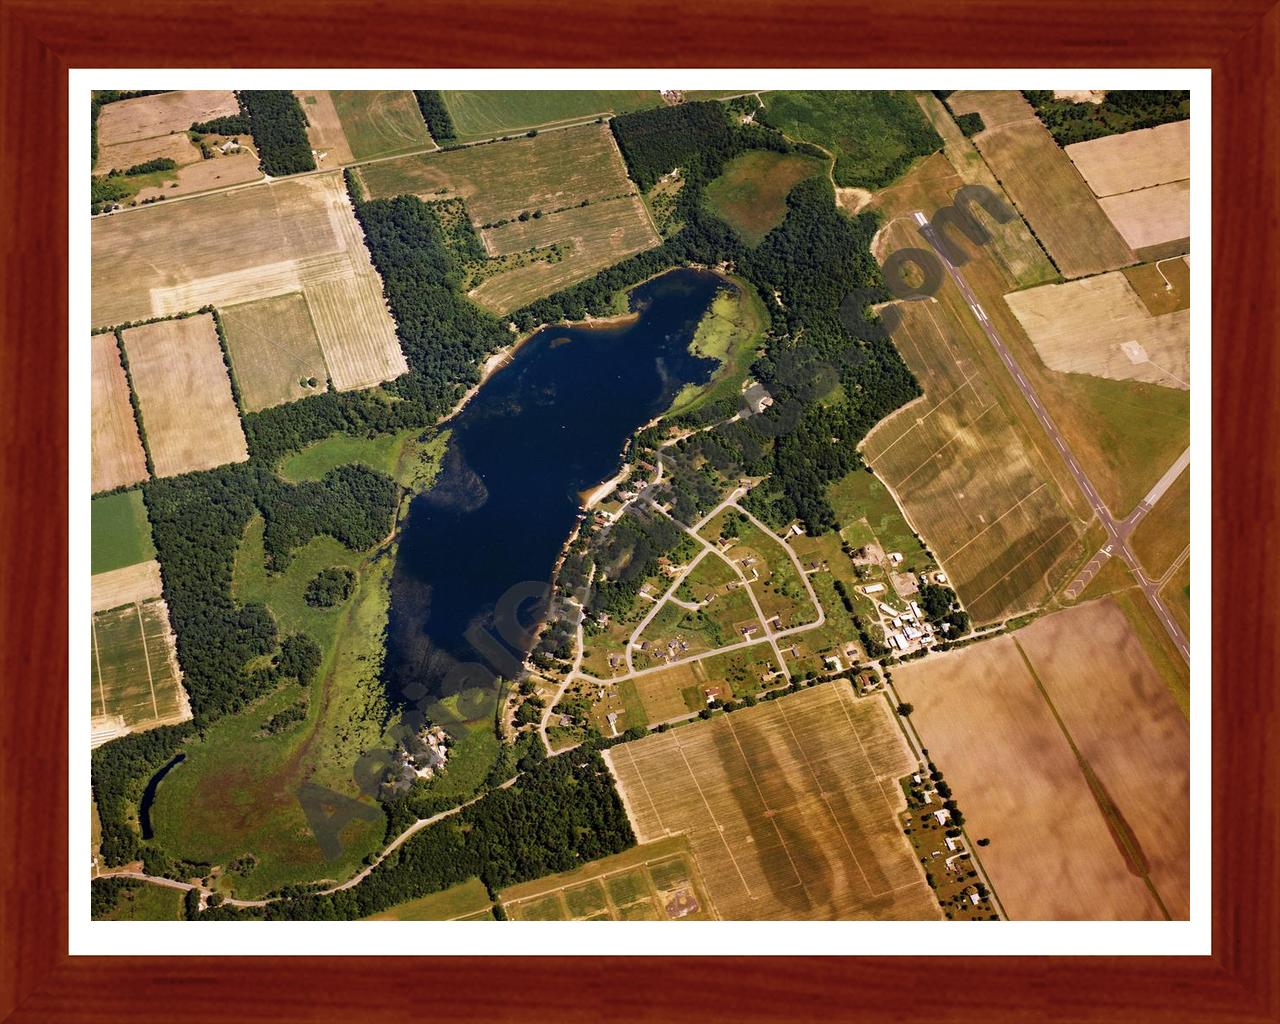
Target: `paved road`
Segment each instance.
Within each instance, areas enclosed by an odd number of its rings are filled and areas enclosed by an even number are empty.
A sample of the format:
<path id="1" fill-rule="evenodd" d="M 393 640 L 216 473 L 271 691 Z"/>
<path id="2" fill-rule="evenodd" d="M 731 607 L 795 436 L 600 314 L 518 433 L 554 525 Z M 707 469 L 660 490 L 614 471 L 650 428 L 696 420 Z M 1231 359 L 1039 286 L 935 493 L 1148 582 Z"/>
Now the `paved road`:
<path id="1" fill-rule="evenodd" d="M 1158 594 L 1159 583 L 1146 577 L 1128 544 L 1129 533 L 1189 461 L 1188 450 L 1153 489 L 1156 499 L 1149 494 L 1125 520 L 1117 521 L 1102 500 L 1018 364 L 1005 345 L 987 314 L 957 268 L 950 260 L 923 212 L 915 211 L 913 215 L 919 227 L 920 233 L 932 246 L 963 296 L 993 347 L 1013 378 L 1106 531 L 1108 541 L 1086 568 L 1090 579 L 1108 556 L 1119 555 L 1129 565 L 1149 602 L 1184 659 L 1189 662 L 1189 644 L 1186 636 L 1172 618 Z"/>

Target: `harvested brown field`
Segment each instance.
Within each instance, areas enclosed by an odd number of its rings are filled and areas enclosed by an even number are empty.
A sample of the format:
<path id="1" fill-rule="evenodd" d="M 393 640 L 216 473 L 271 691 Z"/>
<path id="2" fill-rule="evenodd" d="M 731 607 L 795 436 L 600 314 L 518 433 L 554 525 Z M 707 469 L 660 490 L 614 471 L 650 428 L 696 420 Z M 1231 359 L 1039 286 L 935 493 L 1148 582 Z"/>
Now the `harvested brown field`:
<path id="1" fill-rule="evenodd" d="M 1109 598 L 1046 616 L 1025 630 L 895 669 L 894 682 L 901 699 L 914 706 L 910 721 L 955 793 L 971 834 L 991 839 L 981 857 L 1009 917 L 1027 920 L 1162 919 L 1161 900 L 1173 918 L 1187 916 L 1187 750 L 1185 721 L 1121 609 Z"/>
<path id="2" fill-rule="evenodd" d="M 254 154 L 246 150 L 219 156 L 180 167 L 176 172 L 176 182 L 141 189 L 135 198 L 139 203 L 162 195 L 170 199 L 259 180 L 263 177 Z"/>
<path id="3" fill-rule="evenodd" d="M 1182 180 L 1104 198 L 1098 201 L 1112 224 L 1130 247 L 1140 250 L 1190 239 L 1190 182 Z"/>
<path id="4" fill-rule="evenodd" d="M 541 210 L 546 214 L 577 205 L 588 199 L 591 203 L 635 192 L 608 126 L 591 124 L 569 129 L 543 132 L 536 136 L 442 152 L 411 155 L 362 166 L 357 172 L 370 199 L 413 193 L 428 201 L 460 196 L 466 202 L 471 220 L 478 226 L 516 218 L 522 212 Z"/>
<path id="5" fill-rule="evenodd" d="M 1120 608 L 1107 599 L 1043 618 L 1014 635 L 1073 742 L 1122 816 L 1136 845 L 1129 853 L 1143 867 L 1173 920 L 1186 920 L 1189 914 L 1190 774 L 1189 725 Z"/>
<path id="6" fill-rule="evenodd" d="M 1019 92 L 1008 90 L 959 90 L 951 93 L 946 102 L 954 114 L 977 113 L 982 117 L 985 128 L 989 130 L 1015 123 L 1037 120 L 1035 111 Z"/>
<path id="7" fill-rule="evenodd" d="M 325 361 L 317 339 L 306 299 L 301 291 L 226 308 L 220 311 L 230 355 L 246 412 L 254 412 L 324 391 L 328 377 Z M 318 382 L 314 388 L 302 383 L 312 378 Z"/>
<path id="8" fill-rule="evenodd" d="M 354 158 L 330 92 L 326 90 L 293 90 L 308 120 L 307 134 L 318 168 L 325 169 L 336 168 L 352 162 Z"/>
<path id="9" fill-rule="evenodd" d="M 91 578 L 91 599 L 93 612 L 117 608 L 126 604 L 139 603 L 161 596 L 162 587 L 159 563 L 153 559 L 107 572 L 94 574 Z"/>
<path id="10" fill-rule="evenodd" d="M 186 132 L 192 124 L 238 113 L 239 106 L 232 90 L 184 90 L 156 94 L 107 104 L 101 108 L 98 120 L 98 138 L 101 155 L 104 150 L 118 144 Z M 103 164 L 100 158 L 99 166 L 118 166 L 110 163 Z"/>
<path id="11" fill-rule="evenodd" d="M 686 835 L 717 915 L 726 920 L 828 919 L 935 920 L 942 914 L 896 818 L 906 802 L 897 780 L 919 768 L 883 699 L 856 700 L 846 683 L 836 682 L 611 748 L 604 756 L 614 774 L 638 840 L 645 844 L 673 835 Z"/>
<path id="12" fill-rule="evenodd" d="M 1009 289 L 1031 286 L 1057 280 L 1058 274 L 1020 215 L 1005 224 L 998 223 L 976 204 L 970 207 L 971 213 L 993 235 L 988 250 L 1006 276 Z M 917 93 L 917 100 L 935 129 L 943 140 L 945 157 L 966 185 L 977 185 L 987 188 L 995 195 L 1003 198 L 1003 191 L 970 138 L 965 136 L 941 101 L 930 92 Z M 931 216 L 935 211 L 929 210 L 925 213 Z"/>
<path id="13" fill-rule="evenodd" d="M 1117 134 L 1066 146 L 1065 151 L 1097 197 L 1103 197 L 1190 178 L 1190 119 L 1151 128 Z"/>
<path id="14" fill-rule="evenodd" d="M 893 333 L 894 343 L 924 389 L 924 396 L 881 421 L 862 442 L 862 453 L 905 511 L 914 529 L 926 538 L 976 623 L 997 621 L 1038 605 L 1053 592 L 1055 581 L 1077 552 L 1080 529 L 1040 452 L 1020 428 L 996 384 L 983 361 L 991 346 L 949 278 L 932 301 L 898 303 L 902 323 Z M 899 222 L 885 233 L 885 252 L 911 244 L 906 227 Z"/>
<path id="15" fill-rule="evenodd" d="M 105 491 L 143 480 L 147 475 L 144 451 L 138 433 L 130 400 L 126 375 L 121 365 L 115 335 L 110 333 L 91 336 L 92 384 L 91 412 L 92 432 L 91 457 L 93 493 Z"/>
<path id="16" fill-rule="evenodd" d="M 563 256 L 556 262 L 535 261 L 488 277 L 468 294 L 473 300 L 501 315 L 584 279 L 632 255 L 661 244 L 641 197 L 630 196 L 542 216 L 525 222 L 515 221 L 481 233 L 487 247 L 495 256 L 555 245 L 562 247 Z"/>
<path id="17" fill-rule="evenodd" d="M 1036 117 L 987 124 L 987 129 L 973 138 L 988 165 L 1063 275 L 1069 279 L 1120 268 L 1136 261 L 1136 256 L 1099 207 L 1098 201 L 1069 158 Z M 1020 95 L 1012 94 L 1018 104 L 1026 105 Z M 953 93 L 952 110 L 957 109 L 955 97 Z M 1002 105 L 1015 106 L 1013 99 Z"/>
<path id="18" fill-rule="evenodd" d="M 190 165 L 202 161 L 201 152 L 185 133 L 162 135 L 154 138 L 136 139 L 109 146 L 100 145 L 95 171 L 99 173 L 106 173 L 113 169 L 122 171 L 157 158 L 173 159 L 179 166 Z M 104 110 L 110 110 L 109 104 Z"/>
<path id="19" fill-rule="evenodd" d="M 1189 389 L 1190 313 L 1189 308 L 1153 317 L 1124 274 L 1118 271 L 1084 279 L 1011 293 L 1005 299 L 1027 334 L 1045 365 L 1056 371 L 1090 374 L 1115 380 L 1138 380 L 1173 388 Z"/>
<path id="20" fill-rule="evenodd" d="M 369 387 L 401 375 L 408 370 L 383 295 L 381 281 L 375 273 L 311 283 L 305 292 L 312 317 L 320 332 L 320 341 L 331 378 L 337 390 L 342 391 Z"/>
<path id="21" fill-rule="evenodd" d="M 208 304 L 224 307 L 301 291 L 305 296 L 331 378 L 339 390 L 366 386 L 403 373 L 404 363 L 392 321 L 339 172 L 272 182 L 251 188 L 216 193 L 171 206 L 162 204 L 93 220 L 93 318 L 96 323 L 111 324 L 192 310 Z"/>
<path id="22" fill-rule="evenodd" d="M 203 314 L 182 319 L 161 321 L 125 331 L 123 337 L 156 475 L 171 476 L 248 459 L 245 439 L 212 316 Z"/>
<path id="23" fill-rule="evenodd" d="M 163 600 L 152 600 L 96 614 L 91 619 L 92 662 L 91 677 L 93 745 L 125 733 L 189 720 L 192 715 L 177 661 L 174 636 L 170 627 L 167 606 Z"/>

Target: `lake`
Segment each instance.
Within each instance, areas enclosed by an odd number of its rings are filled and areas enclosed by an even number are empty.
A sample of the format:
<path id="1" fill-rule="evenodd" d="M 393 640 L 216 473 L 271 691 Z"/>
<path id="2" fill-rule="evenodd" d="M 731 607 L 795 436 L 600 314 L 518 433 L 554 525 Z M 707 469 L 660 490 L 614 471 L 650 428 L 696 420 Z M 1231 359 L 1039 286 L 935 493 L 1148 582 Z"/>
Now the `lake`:
<path id="1" fill-rule="evenodd" d="M 392 584 L 385 678 L 392 697 L 417 704 L 439 724 L 492 719 L 497 675 L 510 678 L 529 648 L 529 638 L 511 616 L 494 610 L 518 605 L 518 620 L 525 629 L 535 624 L 554 566 L 580 512 L 578 493 L 615 475 L 626 440 L 644 424 L 667 409 L 683 385 L 707 381 L 717 363 L 688 353 L 697 325 L 726 281 L 711 272 L 682 268 L 635 287 L 629 299 L 637 320 L 605 326 L 546 327 L 529 338 L 509 364 L 490 378 L 451 422 L 452 437 L 441 473 L 432 489 L 414 498 L 403 527 Z"/>

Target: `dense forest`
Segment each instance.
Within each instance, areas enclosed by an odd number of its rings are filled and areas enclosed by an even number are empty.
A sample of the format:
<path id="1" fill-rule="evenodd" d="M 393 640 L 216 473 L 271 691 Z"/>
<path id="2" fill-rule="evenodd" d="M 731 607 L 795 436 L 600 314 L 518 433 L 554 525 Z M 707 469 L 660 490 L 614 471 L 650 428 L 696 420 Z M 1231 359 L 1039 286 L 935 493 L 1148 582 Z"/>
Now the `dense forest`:
<path id="1" fill-rule="evenodd" d="M 432 138 L 439 144 L 454 140 L 456 136 L 455 128 L 440 91 L 432 90 L 415 90 L 414 94 L 425 122 Z"/>
<path id="2" fill-rule="evenodd" d="M 295 95 L 289 90 L 244 90 L 236 93 L 258 153 L 262 171 L 268 175 L 277 177 L 316 169 L 307 133 L 307 119 Z"/>
<path id="3" fill-rule="evenodd" d="M 1124 132 L 1148 128 L 1190 117 L 1190 91 L 1108 90 L 1102 103 L 1079 102 L 1063 99 L 1055 99 L 1052 90 L 1027 91 L 1023 94 L 1059 145 L 1063 146 Z"/>
<path id="4" fill-rule="evenodd" d="M 730 126 L 724 106 L 714 101 L 685 103 L 675 107 L 657 108 L 616 116 L 610 124 L 633 180 L 642 191 L 648 191 L 662 176 L 687 165 L 707 152 L 721 147 L 729 140 Z"/>

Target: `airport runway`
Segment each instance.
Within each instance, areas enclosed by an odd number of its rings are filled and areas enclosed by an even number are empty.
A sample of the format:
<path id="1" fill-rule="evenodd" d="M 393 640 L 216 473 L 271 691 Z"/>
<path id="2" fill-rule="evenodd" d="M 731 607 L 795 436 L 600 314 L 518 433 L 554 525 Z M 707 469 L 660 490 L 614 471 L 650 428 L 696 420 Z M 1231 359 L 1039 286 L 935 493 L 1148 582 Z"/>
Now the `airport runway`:
<path id="1" fill-rule="evenodd" d="M 1128 543 L 1129 534 L 1189 462 L 1189 448 L 1124 520 L 1116 520 L 1102 500 L 1014 358 L 1006 347 L 988 316 L 956 266 L 952 263 L 923 212 L 917 211 L 913 214 L 921 235 L 929 242 L 958 288 L 986 335 L 1068 468 L 1107 533 L 1107 542 L 1066 590 L 1072 598 L 1079 593 L 1109 557 L 1119 556 L 1128 564 L 1147 599 L 1185 661 L 1189 661 L 1189 645 L 1187 637 L 1173 619 L 1159 596 L 1159 581 L 1150 580 L 1142 570 Z"/>

